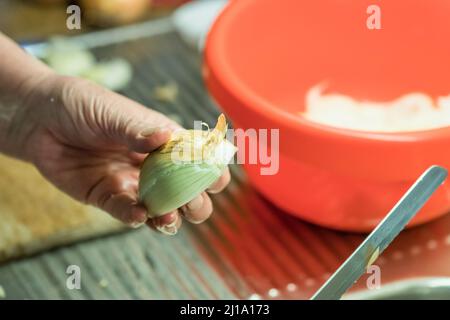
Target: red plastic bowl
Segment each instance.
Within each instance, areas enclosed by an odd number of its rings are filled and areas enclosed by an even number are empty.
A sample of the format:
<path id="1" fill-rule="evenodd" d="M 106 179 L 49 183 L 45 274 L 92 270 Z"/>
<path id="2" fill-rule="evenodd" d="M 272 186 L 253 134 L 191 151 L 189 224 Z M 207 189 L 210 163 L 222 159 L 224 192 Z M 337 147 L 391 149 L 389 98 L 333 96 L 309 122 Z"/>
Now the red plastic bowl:
<path id="1" fill-rule="evenodd" d="M 284 210 L 313 223 L 341 230 L 356 231 L 369 231 L 380 221 L 421 173 L 429 166 L 435 164 L 450 168 L 450 127 L 426 131 L 403 133 L 380 133 L 338 129 L 310 122 L 298 115 L 304 108 L 305 92 L 323 80 L 328 83 L 329 89 L 361 99 L 380 101 L 392 100 L 406 93 L 421 91 L 434 97 L 450 94 L 450 3 L 446 0 L 376 1 L 381 10 L 381 30 L 370 30 L 366 27 L 367 9 L 374 1 L 354 0 L 350 1 L 324 0 L 305 1 L 237 0 L 230 3 L 215 23 L 207 39 L 204 74 L 208 88 L 218 103 L 231 118 L 235 127 L 262 129 L 278 128 L 280 132 L 280 169 L 277 175 L 265 176 L 260 174 L 261 164 L 244 166 L 253 185 L 263 194 Z M 450 208 L 450 188 L 447 182 L 436 192 L 410 225 L 423 223 L 446 213 Z"/>

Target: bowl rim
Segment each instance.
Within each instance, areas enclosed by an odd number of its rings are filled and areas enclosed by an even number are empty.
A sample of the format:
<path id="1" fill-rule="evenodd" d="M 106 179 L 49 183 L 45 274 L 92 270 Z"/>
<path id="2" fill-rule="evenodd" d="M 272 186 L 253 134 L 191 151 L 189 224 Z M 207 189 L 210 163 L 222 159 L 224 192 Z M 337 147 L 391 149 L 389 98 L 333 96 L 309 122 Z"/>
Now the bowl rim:
<path id="1" fill-rule="evenodd" d="M 225 39 L 227 38 L 229 26 L 236 20 L 240 12 L 245 8 L 256 3 L 256 1 L 246 0 L 248 1 L 231 1 L 225 7 L 214 23 L 207 36 L 204 54 L 204 61 L 207 68 L 208 76 L 225 88 L 224 93 L 238 101 L 254 112 L 265 117 L 278 124 L 283 124 L 284 127 L 288 127 L 295 131 L 302 131 L 314 135 L 332 134 L 336 138 L 365 140 L 374 142 L 397 143 L 416 141 L 430 141 L 446 137 L 450 137 L 450 126 L 429 129 L 393 132 L 367 131 L 335 127 L 308 120 L 304 117 L 284 110 L 275 104 L 269 101 L 250 88 L 245 82 L 240 79 L 227 58 Z"/>

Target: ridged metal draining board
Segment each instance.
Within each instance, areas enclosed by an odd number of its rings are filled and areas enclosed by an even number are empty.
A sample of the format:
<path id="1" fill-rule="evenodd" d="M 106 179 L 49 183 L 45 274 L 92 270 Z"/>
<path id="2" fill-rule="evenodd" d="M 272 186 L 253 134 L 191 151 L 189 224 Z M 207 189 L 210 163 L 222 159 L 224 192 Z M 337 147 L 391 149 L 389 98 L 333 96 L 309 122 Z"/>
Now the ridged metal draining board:
<path id="1" fill-rule="evenodd" d="M 288 215 L 272 205 L 253 190 L 239 167 L 233 166 L 230 186 L 221 194 L 213 196 L 215 211 L 213 217 L 203 225 L 189 226 L 185 223 L 182 231 L 175 237 L 167 237 L 144 229 L 87 241 L 8 263 L 0 267 L 0 282 L 7 294 L 7 298 L 80 299 L 127 299 L 136 298 L 147 299 L 272 298 L 307 299 L 363 240 L 364 236 L 337 232 L 311 225 Z M 177 35 L 164 24 L 162 34 L 109 44 L 93 49 L 100 59 L 119 56 L 129 60 L 134 66 L 134 79 L 124 94 L 163 113 L 180 115 L 185 127 L 192 127 L 193 121 L 201 119 L 212 125 L 219 111 L 208 96 L 202 82 L 200 55 L 186 46 Z M 402 233 L 376 263 L 381 267 L 382 286 L 398 281 L 427 277 L 450 278 L 450 214 L 431 223 Z M 174 80 L 180 89 L 176 103 L 160 102 L 151 93 L 154 86 L 165 84 Z M 71 264 L 79 265 L 82 271 L 82 290 L 66 290 L 66 267 Z M 365 277 L 356 284 L 354 290 L 365 290 Z M 89 37 L 90 41 L 95 43 L 95 37 Z"/>

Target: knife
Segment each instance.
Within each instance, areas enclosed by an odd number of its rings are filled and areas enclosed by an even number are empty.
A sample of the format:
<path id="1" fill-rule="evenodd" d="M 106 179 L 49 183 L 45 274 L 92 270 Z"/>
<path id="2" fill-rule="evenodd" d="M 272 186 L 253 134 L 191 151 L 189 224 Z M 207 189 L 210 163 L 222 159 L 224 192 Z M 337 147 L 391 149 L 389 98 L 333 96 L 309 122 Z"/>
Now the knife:
<path id="1" fill-rule="evenodd" d="M 384 251 L 397 235 L 403 230 L 406 225 L 416 214 L 422 207 L 434 192 L 445 180 L 447 176 L 447 170 L 439 166 L 432 166 L 422 174 L 385 217 L 361 244 L 313 296 L 311 300 L 333 300 L 340 299 L 343 294 L 357 281 L 366 270 L 369 265 Z"/>

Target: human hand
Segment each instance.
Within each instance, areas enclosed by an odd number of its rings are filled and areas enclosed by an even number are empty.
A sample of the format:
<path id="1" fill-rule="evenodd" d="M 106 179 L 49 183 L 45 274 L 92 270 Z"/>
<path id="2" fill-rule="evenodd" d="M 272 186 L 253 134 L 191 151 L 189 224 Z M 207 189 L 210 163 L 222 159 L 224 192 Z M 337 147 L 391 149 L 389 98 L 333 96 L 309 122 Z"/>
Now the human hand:
<path id="1" fill-rule="evenodd" d="M 178 210 L 156 218 L 147 220 L 147 213 L 145 208 L 137 202 L 139 167 L 147 153 L 157 148 L 168 140 L 172 131 L 180 128 L 177 124 L 160 113 L 145 107 L 129 99 L 85 80 L 49 74 L 36 83 L 25 101 L 22 112 L 18 113 L 13 130 L 14 140 L 20 150 L 20 157 L 32 162 L 49 181 L 77 200 L 94 205 L 106 211 L 129 226 L 136 227 L 144 223 L 167 234 L 174 234 L 181 227 L 182 217 L 193 223 L 200 223 L 212 214 L 212 204 L 208 194 L 204 192 Z M 230 176 L 228 168 L 221 178 L 206 191 L 212 193 L 219 192 L 229 183 Z"/>

